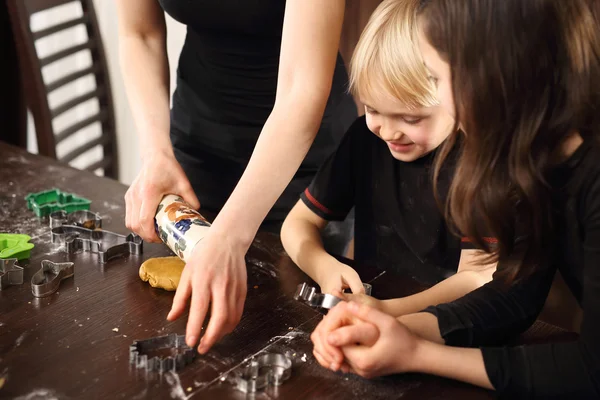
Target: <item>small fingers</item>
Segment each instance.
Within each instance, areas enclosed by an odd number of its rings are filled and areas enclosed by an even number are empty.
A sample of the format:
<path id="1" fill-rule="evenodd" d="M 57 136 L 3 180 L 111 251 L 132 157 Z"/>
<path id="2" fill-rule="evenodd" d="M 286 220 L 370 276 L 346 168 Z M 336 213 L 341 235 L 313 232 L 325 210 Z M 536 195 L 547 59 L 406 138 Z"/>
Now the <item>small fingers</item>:
<path id="1" fill-rule="evenodd" d="M 365 293 L 365 289 L 359 275 L 353 270 L 350 271 L 350 272 L 344 275 L 344 279 L 346 283 L 350 288 L 353 294 L 363 294 Z"/>
<path id="2" fill-rule="evenodd" d="M 329 344 L 338 347 L 342 347 L 359 343 L 360 345 L 370 346 L 374 345 L 379 338 L 379 332 L 376 326 L 372 324 L 364 322 L 359 322 L 354 324 L 341 327 L 330 333 L 327 338 Z"/>

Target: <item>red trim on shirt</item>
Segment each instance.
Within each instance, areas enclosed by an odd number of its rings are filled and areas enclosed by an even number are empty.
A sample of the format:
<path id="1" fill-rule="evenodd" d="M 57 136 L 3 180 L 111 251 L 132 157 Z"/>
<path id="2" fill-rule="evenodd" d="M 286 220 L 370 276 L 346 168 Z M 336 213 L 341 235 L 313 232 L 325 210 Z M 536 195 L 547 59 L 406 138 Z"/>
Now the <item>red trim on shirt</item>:
<path id="1" fill-rule="evenodd" d="M 313 205 L 326 214 L 334 214 L 328 208 L 323 205 L 315 198 L 312 195 L 309 191 L 307 187 L 304 192 L 304 193 L 306 197 Z"/>
<path id="2" fill-rule="evenodd" d="M 488 243 L 491 244 L 497 244 L 498 242 L 498 240 L 496 238 L 492 237 L 483 237 L 483 240 Z M 471 243 L 472 241 L 467 237 L 463 237 L 461 240 L 461 242 Z"/>

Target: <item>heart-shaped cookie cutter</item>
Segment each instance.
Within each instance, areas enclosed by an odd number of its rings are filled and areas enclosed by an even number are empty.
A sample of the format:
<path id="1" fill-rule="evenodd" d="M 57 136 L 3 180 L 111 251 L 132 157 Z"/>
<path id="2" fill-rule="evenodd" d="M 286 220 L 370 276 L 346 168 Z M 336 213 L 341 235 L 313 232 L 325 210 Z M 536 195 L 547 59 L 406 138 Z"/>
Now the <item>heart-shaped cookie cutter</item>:
<path id="1" fill-rule="evenodd" d="M 31 286 L 32 294 L 36 297 L 45 297 L 55 293 L 58 289 L 62 280 L 69 278 L 74 276 L 74 263 L 70 262 L 56 263 L 49 260 L 43 260 L 41 263 L 41 269 L 32 276 L 31 281 Z"/>

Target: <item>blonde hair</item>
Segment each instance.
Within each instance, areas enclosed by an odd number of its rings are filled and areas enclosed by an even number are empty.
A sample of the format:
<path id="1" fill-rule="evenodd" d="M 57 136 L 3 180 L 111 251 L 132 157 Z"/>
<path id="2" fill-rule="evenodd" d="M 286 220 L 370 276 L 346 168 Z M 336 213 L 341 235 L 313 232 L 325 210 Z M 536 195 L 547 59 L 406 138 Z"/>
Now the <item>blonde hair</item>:
<path id="1" fill-rule="evenodd" d="M 417 40 L 417 11 L 419 0 L 385 0 L 374 11 L 361 35 L 351 60 L 350 71 L 350 90 L 352 94 L 360 96 L 377 97 L 378 93 L 384 92 L 398 99 L 409 108 L 429 107 L 439 104 L 436 94 L 435 86 L 431 81 L 422 59 Z"/>

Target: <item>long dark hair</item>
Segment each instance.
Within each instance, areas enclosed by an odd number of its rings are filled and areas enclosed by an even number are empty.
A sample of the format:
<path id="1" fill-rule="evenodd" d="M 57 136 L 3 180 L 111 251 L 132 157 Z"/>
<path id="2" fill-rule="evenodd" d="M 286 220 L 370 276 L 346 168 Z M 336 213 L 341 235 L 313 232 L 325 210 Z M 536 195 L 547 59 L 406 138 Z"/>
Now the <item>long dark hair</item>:
<path id="1" fill-rule="evenodd" d="M 457 119 L 466 133 L 460 144 L 460 155 L 446 205 L 446 214 L 457 230 L 487 252 L 492 260 L 502 262 L 499 272 L 509 282 L 527 275 L 536 268 L 547 265 L 553 238 L 549 175 L 556 163 L 557 153 L 567 137 L 577 131 L 585 140 L 595 139 L 600 131 L 600 29 L 598 25 L 596 0 L 421 0 L 419 20 L 426 38 L 450 66 Z M 444 146 L 436 163 L 436 174 L 457 139 L 455 135 Z M 498 239 L 498 246 L 492 250 L 484 239 L 491 235 Z"/>

